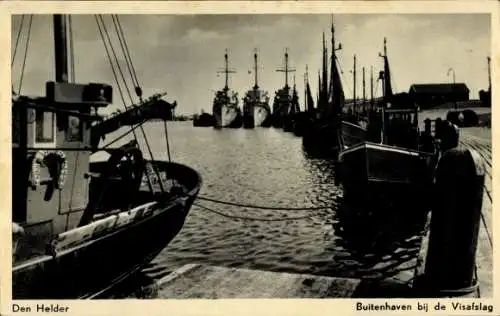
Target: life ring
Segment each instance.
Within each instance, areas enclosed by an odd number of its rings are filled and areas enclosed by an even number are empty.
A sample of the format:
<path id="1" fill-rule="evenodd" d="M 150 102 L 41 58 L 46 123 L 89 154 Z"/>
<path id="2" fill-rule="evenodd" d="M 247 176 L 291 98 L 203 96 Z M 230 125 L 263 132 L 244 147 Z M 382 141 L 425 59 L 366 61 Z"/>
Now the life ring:
<path id="1" fill-rule="evenodd" d="M 64 152 L 61 151 L 53 152 L 39 150 L 34 156 L 32 163 L 31 173 L 32 185 L 32 189 L 35 190 L 39 187 L 41 181 L 40 174 L 40 167 L 45 167 L 47 162 L 46 159 L 49 155 L 57 155 L 61 164 L 61 168 L 58 174 L 52 176 L 56 189 L 62 190 L 63 186 L 64 186 L 67 174 L 67 168 L 68 168 L 66 156 Z"/>

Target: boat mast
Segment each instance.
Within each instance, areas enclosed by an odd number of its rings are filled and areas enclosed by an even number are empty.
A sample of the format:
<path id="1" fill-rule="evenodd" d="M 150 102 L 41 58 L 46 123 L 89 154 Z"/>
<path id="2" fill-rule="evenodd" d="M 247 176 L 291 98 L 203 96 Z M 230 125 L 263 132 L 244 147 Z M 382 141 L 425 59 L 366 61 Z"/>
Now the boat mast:
<path id="1" fill-rule="evenodd" d="M 339 88 L 341 85 L 337 67 L 336 62 L 336 56 L 335 52 L 339 51 L 343 48 L 340 42 L 336 48 L 335 34 L 335 30 L 333 20 L 333 16 L 332 14 L 331 33 L 331 47 L 332 51 L 331 58 L 331 63 L 330 86 L 330 90 L 332 100 L 331 109 L 334 110 L 335 116 L 339 113 L 341 109 L 343 101 L 341 101 L 342 97 L 340 96 L 341 92 L 339 91 L 335 91 L 335 88 Z"/>
<path id="2" fill-rule="evenodd" d="M 384 37 L 384 53 L 383 55 L 379 53 L 379 56 L 383 58 L 384 60 L 384 70 L 382 71 L 379 79 L 381 79 L 383 83 L 383 92 L 384 106 L 387 106 L 389 102 L 388 98 L 392 97 L 391 77 L 387 55 L 387 39 L 388 38 Z"/>
<path id="3" fill-rule="evenodd" d="M 229 76 L 230 73 L 236 73 L 236 71 L 235 70 L 231 70 L 229 69 L 228 54 L 228 49 L 226 48 L 224 57 L 225 59 L 225 67 L 224 71 L 220 71 L 217 73 L 225 73 L 225 85 L 224 90 L 227 91 L 229 90 L 228 84 Z"/>
<path id="4" fill-rule="evenodd" d="M 325 39 L 325 34 L 323 31 L 323 39 L 322 37 L 323 43 L 323 50 L 322 79 L 322 83 L 320 95 L 321 102 L 323 115 L 328 111 L 328 80 L 327 76 L 328 70 L 327 71 L 328 65 L 328 57 L 326 44 Z"/>
<path id="5" fill-rule="evenodd" d="M 254 55 L 254 68 L 255 82 L 254 89 L 257 90 L 258 90 L 259 86 L 258 85 L 258 58 L 257 51 L 255 48 Z"/>
<path id="6" fill-rule="evenodd" d="M 488 71 L 488 90 L 491 94 L 491 65 L 490 67 L 491 61 L 491 57 L 489 56 L 487 57 Z"/>
<path id="7" fill-rule="evenodd" d="M 295 71 L 295 69 L 289 67 L 289 59 L 288 50 L 289 49 L 285 48 L 284 61 L 284 68 L 278 69 L 275 71 L 280 72 L 284 72 L 285 74 L 285 89 L 287 89 L 289 88 L 288 83 L 288 73 L 296 72 Z"/>
<path id="8" fill-rule="evenodd" d="M 379 53 L 379 54 L 384 60 L 384 70 L 380 72 L 379 79 L 383 80 L 382 81 L 382 87 L 383 103 L 381 115 L 382 117 L 382 141 L 385 145 L 387 143 L 386 134 L 386 128 L 385 111 L 384 111 L 387 107 L 387 91 L 386 91 L 389 74 L 388 71 L 387 52 L 387 48 L 386 44 L 387 40 L 384 36 L 384 53 L 383 55 Z"/>
<path id="9" fill-rule="evenodd" d="M 306 70 L 304 76 L 304 106 L 306 112 L 308 108 L 307 92 L 308 74 L 308 66 L 306 63 Z"/>
<path id="10" fill-rule="evenodd" d="M 353 69 L 353 102 L 354 100 L 353 107 L 353 112 L 357 112 L 356 106 L 357 108 L 356 95 L 356 54 L 354 54 Z"/>
<path id="11" fill-rule="evenodd" d="M 53 16 L 53 30 L 54 34 L 55 56 L 55 81 L 59 82 L 68 83 L 68 59 L 67 38 L 66 29 L 67 31 L 66 19 L 66 15 L 59 15 L 57 14 Z"/>
<path id="12" fill-rule="evenodd" d="M 371 100 L 370 100 L 372 111 L 373 109 L 374 104 L 374 100 L 373 81 L 373 66 L 371 66 L 370 69 L 370 96 Z"/>
<path id="13" fill-rule="evenodd" d="M 365 110 L 366 97 L 365 84 L 365 67 L 362 67 L 362 77 L 363 93 L 363 110 Z"/>
<path id="14" fill-rule="evenodd" d="M 321 109 L 321 102 L 320 104 L 322 93 L 322 83 L 321 78 L 320 71 L 318 68 L 318 85 L 317 96 L 316 105 L 317 109 Z"/>
<path id="15" fill-rule="evenodd" d="M 298 98 L 296 87 L 296 77 L 294 73 L 293 75 L 293 100 L 297 101 L 295 100 Z M 293 102 L 292 105 L 292 109 L 291 107 L 292 113 L 300 112 L 300 105 L 298 103 Z M 298 110 L 297 108 L 298 106 Z"/>

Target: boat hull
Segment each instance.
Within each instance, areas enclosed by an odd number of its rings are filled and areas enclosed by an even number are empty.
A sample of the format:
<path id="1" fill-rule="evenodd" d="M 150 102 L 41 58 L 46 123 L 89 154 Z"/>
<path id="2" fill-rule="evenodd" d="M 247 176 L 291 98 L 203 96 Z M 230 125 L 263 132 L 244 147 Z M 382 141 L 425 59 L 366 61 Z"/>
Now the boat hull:
<path id="1" fill-rule="evenodd" d="M 254 121 L 255 127 L 270 127 L 271 125 L 271 116 L 270 111 L 268 105 L 267 108 L 262 106 L 255 106 L 254 111 Z"/>
<path id="2" fill-rule="evenodd" d="M 370 204 L 383 202 L 392 203 L 396 201 L 417 204 L 426 202 L 426 198 L 430 193 L 429 189 L 432 182 L 432 172 L 434 164 L 433 155 L 420 152 L 414 150 L 367 142 L 363 142 L 339 153 L 337 176 L 343 186 L 345 197 L 350 202 L 366 203 Z"/>
<path id="3" fill-rule="evenodd" d="M 196 116 L 193 120 L 193 126 L 196 127 L 212 127 L 215 125 L 213 116 L 206 113 L 205 113 L 197 117 Z"/>
<path id="4" fill-rule="evenodd" d="M 341 121 L 341 140 L 342 148 L 346 149 L 361 143 L 365 141 L 367 136 L 366 129 L 356 124 L 350 123 L 351 122 Z"/>
<path id="5" fill-rule="evenodd" d="M 302 144 L 305 151 L 310 155 L 314 157 L 328 158 L 332 158 L 336 159 L 337 157 L 339 147 L 338 146 L 338 134 L 336 130 L 330 125 L 325 124 L 321 125 L 317 121 L 313 120 L 309 120 L 306 124 L 304 132 L 302 136 Z"/>
<path id="6" fill-rule="evenodd" d="M 294 120 L 292 115 L 288 114 L 283 119 L 283 128 L 284 132 L 293 132 L 294 128 Z"/>
<path id="7" fill-rule="evenodd" d="M 270 115 L 270 111 L 264 106 L 260 105 L 253 105 L 248 111 L 244 113 L 243 122 L 243 127 L 249 129 L 257 127 L 270 127 L 271 123 Z"/>
<path id="8" fill-rule="evenodd" d="M 168 173 L 175 178 L 187 179 L 189 191 L 178 196 L 159 201 L 153 197 L 151 191 L 141 191 L 138 196 L 134 215 L 132 220 L 123 225 L 118 225 L 121 213 L 117 217 L 116 225 L 102 230 L 95 229 L 82 231 L 85 241 L 56 252 L 54 249 L 48 250 L 46 254 L 21 263 L 13 264 L 13 274 L 12 287 L 14 299 L 67 299 L 90 298 L 98 297 L 106 292 L 113 286 L 139 270 L 156 257 L 180 231 L 192 205 L 200 189 L 201 179 L 197 172 L 185 166 L 171 163 L 163 163 Z M 119 195 L 114 198 L 119 200 Z"/>
<path id="9" fill-rule="evenodd" d="M 241 128 L 243 124 L 243 119 L 241 113 L 239 109 L 233 106 L 227 105 L 223 105 L 219 111 L 214 111 L 214 118 L 215 122 L 214 127 L 219 128 Z"/>
<path id="10" fill-rule="evenodd" d="M 293 124 L 293 131 L 294 135 L 300 137 L 304 135 L 305 133 L 307 128 L 308 114 L 307 112 L 299 112 L 294 115 Z"/>

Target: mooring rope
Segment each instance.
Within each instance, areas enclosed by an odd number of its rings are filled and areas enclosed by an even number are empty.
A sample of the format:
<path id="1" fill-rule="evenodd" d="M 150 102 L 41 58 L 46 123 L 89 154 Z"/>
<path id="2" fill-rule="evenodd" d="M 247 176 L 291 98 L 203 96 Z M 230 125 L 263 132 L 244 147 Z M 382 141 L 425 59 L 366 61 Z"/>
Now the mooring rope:
<path id="1" fill-rule="evenodd" d="M 282 218 L 270 218 L 252 217 L 244 216 L 232 215 L 221 212 L 197 203 L 193 203 L 194 205 L 212 213 L 214 213 L 221 216 L 232 219 L 249 220 L 257 221 L 274 222 L 290 221 L 295 220 L 300 220 L 310 218 L 314 215 L 312 214 L 311 214 L 303 216 L 292 217 Z"/>
<path id="2" fill-rule="evenodd" d="M 267 210 L 283 210 L 300 211 L 317 210 L 321 210 L 333 208 L 331 206 L 309 207 L 286 207 L 288 206 L 280 207 L 262 206 L 251 204 L 247 204 L 231 202 L 215 199 L 199 195 L 198 194 L 197 199 L 203 200 L 215 203 L 245 208 L 249 208 Z"/>

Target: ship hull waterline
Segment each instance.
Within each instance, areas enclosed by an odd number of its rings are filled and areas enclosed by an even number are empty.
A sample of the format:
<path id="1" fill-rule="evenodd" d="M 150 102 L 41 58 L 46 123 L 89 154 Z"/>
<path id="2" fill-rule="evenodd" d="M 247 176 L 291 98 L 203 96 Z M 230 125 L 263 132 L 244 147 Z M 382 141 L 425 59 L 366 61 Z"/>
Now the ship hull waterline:
<path id="1" fill-rule="evenodd" d="M 270 127 L 271 125 L 271 115 L 269 110 L 264 107 L 258 105 L 254 107 L 254 122 L 255 127 Z"/>
<path id="2" fill-rule="evenodd" d="M 231 106 L 223 105 L 219 111 L 215 110 L 213 114 L 215 122 L 214 128 L 241 128 L 243 124 L 243 118 L 241 113 L 238 108 L 235 108 Z"/>

